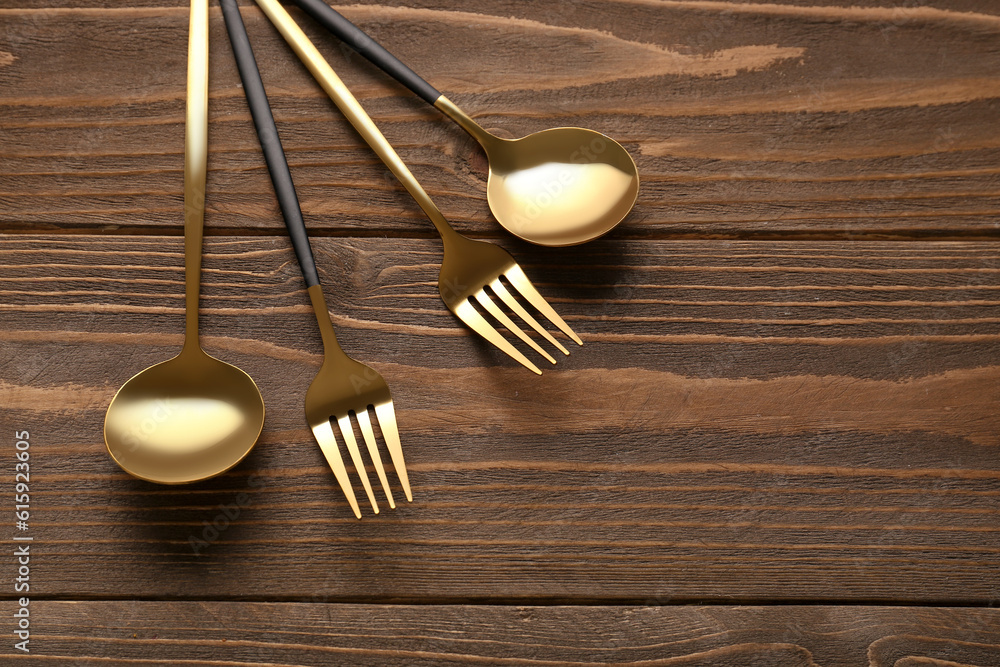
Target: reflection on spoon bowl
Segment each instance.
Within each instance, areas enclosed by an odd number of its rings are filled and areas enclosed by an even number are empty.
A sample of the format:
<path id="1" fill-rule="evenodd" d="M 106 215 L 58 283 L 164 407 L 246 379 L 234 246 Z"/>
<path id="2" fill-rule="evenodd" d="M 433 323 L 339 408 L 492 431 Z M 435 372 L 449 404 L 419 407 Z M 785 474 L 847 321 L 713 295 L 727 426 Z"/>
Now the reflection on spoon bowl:
<path id="1" fill-rule="evenodd" d="M 264 407 L 258 390 L 251 378 L 239 369 L 216 359 L 195 348 L 165 362 L 152 366 L 132 378 L 119 390 L 108 409 L 105 422 L 105 440 L 111 457 L 126 471 L 139 478 L 161 483 L 186 483 L 212 477 L 234 466 L 247 455 L 260 434 L 263 425 Z"/>
<path id="2" fill-rule="evenodd" d="M 495 140 L 485 144 L 490 164 L 487 198 L 494 216 L 508 231 L 527 241 L 546 246 L 564 246 L 580 244 L 605 234 L 621 221 L 634 205 L 638 193 L 639 179 L 634 161 L 621 145 L 600 133 L 586 129 L 565 127 L 541 131 L 516 140 Z"/>

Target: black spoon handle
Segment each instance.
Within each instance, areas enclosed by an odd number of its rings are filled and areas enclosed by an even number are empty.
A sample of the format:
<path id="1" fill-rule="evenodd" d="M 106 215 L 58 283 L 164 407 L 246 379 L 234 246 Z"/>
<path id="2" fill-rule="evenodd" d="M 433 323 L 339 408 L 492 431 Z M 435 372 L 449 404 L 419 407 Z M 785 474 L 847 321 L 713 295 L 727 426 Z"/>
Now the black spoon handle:
<path id="1" fill-rule="evenodd" d="M 378 43 L 367 34 L 322 0 L 293 0 L 297 5 L 323 26 L 360 54 L 433 106 L 441 93 Z"/>
<path id="2" fill-rule="evenodd" d="M 319 278 L 299 203 L 289 169 L 257 65 L 236 0 L 220 0 L 227 29 L 248 103 L 282 213 L 307 287 L 319 285 Z"/>

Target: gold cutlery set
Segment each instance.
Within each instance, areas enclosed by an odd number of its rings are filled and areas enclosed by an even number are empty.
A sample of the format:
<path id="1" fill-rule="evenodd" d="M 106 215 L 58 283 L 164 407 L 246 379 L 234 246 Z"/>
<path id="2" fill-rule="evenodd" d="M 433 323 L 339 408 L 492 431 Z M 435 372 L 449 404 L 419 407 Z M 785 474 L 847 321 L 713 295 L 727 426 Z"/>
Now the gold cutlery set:
<path id="1" fill-rule="evenodd" d="M 264 407 L 260 393 L 248 374 L 203 352 L 198 339 L 198 309 L 207 153 L 208 43 L 208 0 L 191 0 L 185 151 L 185 223 L 186 337 L 179 356 L 140 372 L 121 387 L 107 410 L 104 433 L 109 454 L 126 472 L 145 480 L 169 484 L 199 481 L 222 473 L 240 462 L 254 446 L 263 427 Z M 538 245 L 563 246 L 583 243 L 610 231 L 632 209 L 638 193 L 638 173 L 632 158 L 616 141 L 591 130 L 564 127 L 541 131 L 513 141 L 488 133 L 453 103 L 322 0 L 294 0 L 297 5 L 344 42 L 454 120 L 481 144 L 489 159 L 488 202 L 495 217 L 509 232 Z M 412 498 L 389 386 L 377 371 L 349 357 L 339 346 L 326 305 L 295 189 L 243 21 L 236 0 L 220 0 L 242 82 L 275 191 L 316 315 L 324 347 L 324 362 L 306 394 L 306 419 L 356 517 L 362 514 L 339 444 L 343 442 L 374 513 L 380 512 L 355 433 L 356 423 L 390 507 L 396 507 L 372 423 L 377 424 L 406 499 Z M 438 291 L 446 306 L 467 326 L 534 373 L 542 371 L 499 331 L 497 324 L 554 365 L 557 360 L 511 318 L 515 315 L 545 342 L 564 354 L 569 352 L 528 310 L 534 310 L 578 345 L 583 342 L 544 299 L 510 255 L 495 244 L 470 239 L 455 231 L 324 57 L 277 0 L 255 1 L 350 123 L 398 179 L 435 226 L 445 246 Z"/>

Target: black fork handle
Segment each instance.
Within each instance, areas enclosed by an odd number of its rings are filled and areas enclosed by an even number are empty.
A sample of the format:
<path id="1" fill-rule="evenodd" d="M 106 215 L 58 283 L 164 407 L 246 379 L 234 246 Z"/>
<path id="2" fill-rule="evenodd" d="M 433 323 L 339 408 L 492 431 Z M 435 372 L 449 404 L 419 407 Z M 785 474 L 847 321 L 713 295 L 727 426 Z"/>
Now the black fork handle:
<path id="1" fill-rule="evenodd" d="M 427 102 L 432 105 L 441 97 L 441 93 L 378 43 L 367 34 L 322 0 L 293 0 L 295 4 L 301 8 L 315 20 L 353 49 Z"/>
<path id="2" fill-rule="evenodd" d="M 236 59 L 245 94 L 286 226 L 307 286 L 312 287 L 319 284 L 319 278 L 294 185 L 252 49 L 236 0 L 220 0 L 227 29 Z"/>

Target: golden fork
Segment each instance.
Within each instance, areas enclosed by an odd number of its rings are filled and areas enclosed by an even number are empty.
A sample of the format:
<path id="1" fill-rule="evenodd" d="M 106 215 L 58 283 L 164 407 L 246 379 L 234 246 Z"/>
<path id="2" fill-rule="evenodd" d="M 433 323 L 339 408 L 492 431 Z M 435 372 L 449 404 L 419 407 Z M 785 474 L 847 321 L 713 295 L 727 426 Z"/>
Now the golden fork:
<path id="1" fill-rule="evenodd" d="M 412 498 L 399 437 L 390 390 L 382 376 L 373 369 L 349 357 L 338 344 L 322 290 L 294 186 L 252 50 L 235 0 L 221 0 L 223 12 L 246 95 L 276 193 L 305 280 L 324 344 L 324 363 L 307 391 L 305 407 L 308 423 L 357 518 L 362 518 L 359 506 L 342 458 L 332 424 L 335 420 L 374 512 L 379 511 L 357 443 L 351 418 L 353 413 L 391 508 L 396 508 L 378 449 L 369 410 L 373 408 L 397 475 L 409 502 Z"/>
<path id="2" fill-rule="evenodd" d="M 349 121 L 410 193 L 434 224 L 444 243 L 444 258 L 439 276 L 439 292 L 444 302 L 451 311 L 475 331 L 533 372 L 541 374 L 541 370 L 501 335 L 494 325 L 478 311 L 472 300 L 508 330 L 553 364 L 557 361 L 518 327 L 492 299 L 493 294 L 533 329 L 564 354 L 570 354 L 516 299 L 508 285 L 565 334 L 581 346 L 582 341 L 535 289 L 522 270 L 508 253 L 496 245 L 466 238 L 454 230 L 352 94 L 297 24 L 277 0 L 257 0 L 257 3 Z"/>

